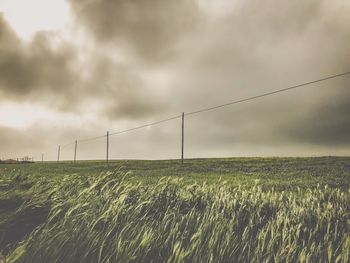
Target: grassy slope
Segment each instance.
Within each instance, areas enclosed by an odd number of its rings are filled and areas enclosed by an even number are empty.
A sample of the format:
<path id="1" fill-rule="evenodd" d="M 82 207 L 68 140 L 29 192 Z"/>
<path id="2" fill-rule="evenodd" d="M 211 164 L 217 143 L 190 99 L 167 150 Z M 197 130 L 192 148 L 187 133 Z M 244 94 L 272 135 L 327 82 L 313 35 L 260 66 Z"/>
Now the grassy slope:
<path id="1" fill-rule="evenodd" d="M 6 254 L 16 242 L 25 238 L 39 225 L 47 222 L 47 216 L 55 202 L 51 192 L 58 187 L 63 187 L 60 195 L 68 194 L 65 198 L 77 206 L 81 200 L 77 199 L 73 190 L 77 184 L 79 192 L 100 179 L 99 174 L 123 166 L 123 171 L 132 171 L 125 177 L 129 188 L 135 187 L 131 192 L 139 191 L 136 185 L 140 183 L 151 188 L 150 193 L 154 193 L 153 185 L 157 187 L 157 183 L 161 177 L 182 178 L 183 184 L 175 186 L 175 192 L 181 191 L 181 187 L 188 186 L 196 182 L 200 184 L 206 182 L 215 189 L 208 189 L 214 196 L 216 191 L 221 191 L 220 185 L 223 181 L 227 181 L 226 185 L 235 187 L 241 185 L 249 190 L 254 185 L 258 184 L 262 192 L 268 192 L 272 187 L 278 192 L 285 190 L 290 190 L 302 196 L 306 193 L 303 189 L 314 188 L 318 185 L 322 185 L 311 194 L 311 199 L 324 194 L 319 192 L 325 184 L 332 188 L 342 189 L 347 193 L 350 185 L 350 158 L 323 157 L 325 158 L 244 158 L 187 160 L 184 166 L 180 165 L 178 161 L 112 161 L 108 168 L 104 162 L 80 162 L 76 165 L 67 162 L 58 164 L 54 163 L 17 165 L 0 165 L 0 246 Z M 336 193 L 326 193 L 331 196 L 335 194 L 333 206 L 343 209 L 349 209 L 349 198 Z M 274 198 L 275 193 L 265 197 L 271 200 L 267 203 L 286 213 L 285 209 L 299 209 L 300 205 L 293 203 L 281 208 Z M 106 202 L 114 197 L 106 195 L 102 201 L 99 191 L 96 196 L 96 189 L 92 193 L 93 200 L 100 202 Z M 340 220 L 335 217 L 321 223 L 323 228 L 329 223 L 332 228 L 333 220 Z M 179 257 L 184 256 L 173 251 L 167 251 L 167 257 Z M 344 240 L 335 238 L 338 245 L 349 241 L 345 235 Z M 266 206 L 255 199 L 253 206 L 262 207 Z M 106 211 L 100 208 L 95 211 L 90 210 L 94 215 L 96 211 L 97 215 Z M 253 207 L 249 212 L 255 218 L 259 221 L 259 215 L 254 215 Z M 138 197 L 140 202 L 147 201 L 147 193 L 142 198 Z M 212 209 L 211 196 L 208 200 L 206 205 Z M 341 219 L 349 214 L 349 210 L 344 210 Z M 318 213 L 329 216 L 329 212 L 325 212 L 321 209 Z M 39 234 L 33 238 L 39 242 L 42 238 Z M 301 251 L 295 250 L 292 254 L 296 257 Z M 324 245 L 333 245 L 334 241 L 330 240 Z M 307 214 L 304 219 L 299 218 L 295 220 L 309 220 Z M 204 215 L 195 210 L 199 218 Z M 347 228 L 342 230 L 345 234 L 349 233 Z M 186 198 L 179 203 L 189 202 Z M 34 247 L 28 245 L 28 252 Z M 115 251 L 113 255 L 122 255 Z M 317 205 L 317 201 L 309 207 Z M 98 218 L 90 218 L 91 222 Z M 246 257 L 252 256 L 247 252 Z M 78 237 L 71 236 L 73 240 Z M 315 251 L 313 255 L 321 252 Z M 181 231 L 176 234 L 181 236 Z M 302 198 L 299 202 L 305 202 Z M 232 200 L 228 200 L 230 206 Z M 197 256 L 191 252 L 191 256 Z M 59 223 L 56 228 L 61 227 Z M 302 192 L 298 192 L 300 187 Z M 341 248 L 337 254 L 341 253 Z M 160 240 L 156 242 L 164 242 Z"/>

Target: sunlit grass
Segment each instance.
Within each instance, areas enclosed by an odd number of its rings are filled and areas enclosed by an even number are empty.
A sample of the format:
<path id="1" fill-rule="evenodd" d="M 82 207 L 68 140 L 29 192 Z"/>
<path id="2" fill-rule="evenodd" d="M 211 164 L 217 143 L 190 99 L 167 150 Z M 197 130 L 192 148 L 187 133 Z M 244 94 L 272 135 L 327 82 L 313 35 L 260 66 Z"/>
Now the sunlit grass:
<path id="1" fill-rule="evenodd" d="M 51 178 L 26 175 L 15 177 L 2 176 L 1 181 L 5 190 L 6 184 L 18 189 L 27 197 L 22 205 L 0 221 L 1 244 L 10 262 L 299 262 L 350 262 L 350 190 L 331 188 L 323 185 L 308 189 L 296 187 L 293 191 L 262 187 L 261 180 L 256 179 L 251 185 L 236 185 L 222 179 L 213 184 L 204 182 L 190 183 L 182 178 L 164 177 L 154 183 L 136 183 L 132 174 L 124 168 L 115 171 L 86 176 L 82 174 L 63 175 Z M 13 240 L 13 233 L 17 233 L 17 240 Z"/>

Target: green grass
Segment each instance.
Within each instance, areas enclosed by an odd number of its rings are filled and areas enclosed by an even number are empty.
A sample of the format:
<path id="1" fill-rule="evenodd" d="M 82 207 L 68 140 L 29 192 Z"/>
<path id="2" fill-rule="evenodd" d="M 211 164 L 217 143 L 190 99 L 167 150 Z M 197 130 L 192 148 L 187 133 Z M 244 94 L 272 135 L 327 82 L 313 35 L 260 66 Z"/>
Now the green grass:
<path id="1" fill-rule="evenodd" d="M 318 184 L 346 188 L 350 187 L 350 179 L 349 175 L 350 167 L 350 158 L 346 157 L 324 157 L 320 158 L 235 158 L 213 159 L 197 159 L 185 160 L 183 167 L 178 160 L 150 161 L 111 161 L 108 167 L 105 162 L 97 161 L 84 161 L 78 162 L 76 166 L 71 162 L 62 162 L 58 164 L 54 162 L 17 165 L 0 165 L 0 175 L 8 176 L 29 174 L 38 178 L 51 178 L 69 174 L 77 174 L 87 176 L 93 175 L 97 176 L 101 172 L 111 171 L 122 166 L 128 171 L 131 171 L 130 179 L 136 182 L 151 183 L 156 183 L 160 178 L 169 176 L 174 177 L 182 177 L 187 183 L 200 182 L 216 183 L 219 177 L 234 185 L 249 185 L 254 184 L 256 180 L 260 180 L 261 185 L 269 187 L 273 186 L 282 189 L 294 189 L 297 187 L 305 188 L 314 187 Z"/>
<path id="2" fill-rule="evenodd" d="M 113 161 L 108 166 L 103 162 L 79 162 L 76 166 L 69 162 L 19 165 L 0 165 L 0 250 L 5 261 L 14 262 L 299 262 L 350 262 L 350 157 L 325 157 L 320 158 L 239 158 L 187 160 L 183 166 L 177 161 Z"/>

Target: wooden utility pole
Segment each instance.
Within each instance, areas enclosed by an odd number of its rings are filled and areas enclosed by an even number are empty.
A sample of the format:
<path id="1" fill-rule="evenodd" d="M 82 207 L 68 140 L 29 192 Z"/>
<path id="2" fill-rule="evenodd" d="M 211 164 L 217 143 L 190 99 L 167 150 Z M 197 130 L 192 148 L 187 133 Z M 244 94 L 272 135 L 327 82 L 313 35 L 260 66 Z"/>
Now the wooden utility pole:
<path id="1" fill-rule="evenodd" d="M 44 161 L 44 155 L 43 153 L 41 157 L 42 157 L 41 160 L 43 164 Z"/>
<path id="2" fill-rule="evenodd" d="M 185 115 L 183 111 L 182 116 L 182 140 L 181 155 L 181 162 L 183 165 L 184 161 L 184 115 Z"/>
<path id="3" fill-rule="evenodd" d="M 74 165 L 76 163 L 76 159 L 77 149 L 77 140 L 75 140 L 75 144 L 74 157 Z"/>
<path id="4" fill-rule="evenodd" d="M 106 139 L 107 137 L 106 146 L 106 159 L 108 164 L 109 160 L 109 131 L 107 131 Z"/>
<path id="5" fill-rule="evenodd" d="M 58 147 L 58 151 L 57 162 L 58 163 L 60 159 L 60 144 Z"/>

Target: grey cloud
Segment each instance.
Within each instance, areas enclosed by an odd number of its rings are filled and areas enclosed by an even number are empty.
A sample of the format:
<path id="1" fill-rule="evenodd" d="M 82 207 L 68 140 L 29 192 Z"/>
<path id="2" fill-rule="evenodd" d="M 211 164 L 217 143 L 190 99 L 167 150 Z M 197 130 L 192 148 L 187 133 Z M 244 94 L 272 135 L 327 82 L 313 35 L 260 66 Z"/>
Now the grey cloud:
<path id="1" fill-rule="evenodd" d="M 18 101 L 30 101 L 53 106 L 62 111 L 79 112 L 86 109 L 86 104 L 89 99 L 104 101 L 99 110 L 101 114 L 106 113 L 111 120 L 116 117 L 127 118 L 138 118 L 154 113 L 160 104 L 150 90 L 146 88 L 136 73 L 131 73 L 132 69 L 128 68 L 124 65 L 117 65 L 109 58 L 97 53 L 89 62 L 91 67 L 87 78 L 83 78 L 77 65 L 77 54 L 79 50 L 74 46 L 68 43 L 63 43 L 58 46 L 53 46 L 52 41 L 57 35 L 53 32 L 39 32 L 29 44 L 23 42 L 0 15 L 0 98 Z M 110 82 L 113 87 L 106 87 Z"/>
<path id="2" fill-rule="evenodd" d="M 350 108 L 349 102 L 350 96 L 350 92 L 348 91 L 344 93 L 342 98 L 337 100 L 336 103 L 327 100 L 323 106 L 319 106 L 310 113 L 303 116 L 298 120 L 296 125 L 286 125 L 284 132 L 290 136 L 294 141 L 299 142 L 311 143 L 315 145 L 325 145 L 331 147 L 348 147 L 350 144 L 349 131 L 350 133 L 350 122 L 349 118 Z"/>
<path id="3" fill-rule="evenodd" d="M 13 31 L 9 27 L 4 19 L 0 16 L 0 30 L 1 34 L 0 43 L 1 50 L 0 57 L 0 79 L 1 91 L 6 92 L 11 95 L 18 96 L 26 96 L 36 92 L 48 90 L 53 90 L 59 93 L 69 89 L 76 85 L 76 76 L 70 64 L 74 56 L 74 51 L 67 46 L 62 47 L 55 51 L 51 46 L 49 33 L 38 33 L 29 45 L 23 44 Z"/>
<path id="4" fill-rule="evenodd" d="M 239 8 L 213 23 L 201 33 L 195 36 L 188 49 L 193 53 L 188 59 L 181 61 L 182 65 L 175 87 L 186 87 L 172 95 L 181 97 L 185 99 L 178 103 L 178 107 L 190 111 L 199 108 L 223 103 L 302 83 L 326 76 L 350 70 L 350 34 L 348 28 L 348 17 L 346 13 L 350 11 L 350 6 L 336 6 L 327 1 L 308 1 L 304 3 L 287 1 L 244 1 Z M 350 81 L 349 75 L 337 80 L 333 80 L 269 98 L 224 109 L 220 112 L 203 115 L 197 125 L 202 132 L 194 138 L 198 142 L 207 137 L 206 133 L 211 134 L 215 144 L 240 142 L 247 145 L 263 145 L 276 148 L 298 146 L 304 151 L 304 146 L 310 144 L 314 150 L 316 145 L 328 147 L 333 150 L 350 145 L 350 141 L 346 135 L 349 131 L 350 121 L 348 117 L 350 110 L 346 102 L 350 101 L 349 85 Z"/>
<path id="5" fill-rule="evenodd" d="M 163 103 L 163 98 L 155 93 L 151 87 L 147 86 L 137 73 L 136 73 L 126 65 L 116 63 L 112 61 L 107 57 L 101 55 L 99 58 L 95 59 L 94 64 L 91 70 L 91 74 L 86 83 L 87 91 L 89 95 L 103 101 L 103 110 L 109 120 L 133 120 L 152 117 L 167 109 L 167 105 Z"/>
<path id="6" fill-rule="evenodd" d="M 109 107 L 107 109 L 107 113 L 110 118 L 115 120 L 120 119 L 140 119 L 152 116 L 152 118 L 165 108 L 165 105 L 162 104 L 146 94 L 142 95 L 142 93 L 138 93 L 134 89 L 130 91 L 132 92 L 127 92 L 123 94 L 118 94 L 118 99 L 116 100 L 111 99 L 109 103 Z M 131 101 L 129 96 L 132 96 L 133 99 Z"/>
<path id="7" fill-rule="evenodd" d="M 73 47 L 68 44 L 63 44 L 58 47 L 53 47 L 51 40 L 53 33 L 47 32 L 43 32 L 37 33 L 32 41 L 28 44 L 23 42 L 11 29 L 4 19 L 0 15 L 0 98 L 8 100 L 23 101 L 33 101 L 63 109 L 74 109 L 76 105 L 73 94 L 80 92 L 81 86 L 81 80 L 73 64 L 75 57 L 75 51 Z"/>
<path id="8" fill-rule="evenodd" d="M 100 44 L 104 42 L 116 44 L 130 50 L 135 53 L 140 57 L 151 63 L 159 60 L 163 60 L 173 54 L 175 44 L 185 36 L 191 33 L 197 26 L 200 14 L 198 7 L 193 0 L 179 0 L 175 1 L 169 0 L 119 0 L 115 1 L 101 0 L 69 0 L 73 11 L 76 16 L 78 21 L 82 23 L 88 31 L 92 33 Z"/>

